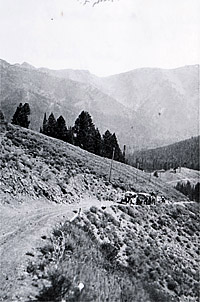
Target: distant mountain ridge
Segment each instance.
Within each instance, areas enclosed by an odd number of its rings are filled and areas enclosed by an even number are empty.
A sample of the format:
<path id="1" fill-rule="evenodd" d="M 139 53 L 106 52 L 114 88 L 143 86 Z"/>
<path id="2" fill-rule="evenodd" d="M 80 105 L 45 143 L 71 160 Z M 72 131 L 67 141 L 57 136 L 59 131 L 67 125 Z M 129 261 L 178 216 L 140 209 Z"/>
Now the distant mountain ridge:
<path id="1" fill-rule="evenodd" d="M 87 110 L 93 117 L 94 122 L 102 132 L 108 129 L 117 134 L 121 144 L 126 144 L 131 150 L 135 149 L 156 147 L 199 135 L 199 65 L 187 66 L 170 70 L 155 68 L 142 68 L 107 77 L 98 77 L 85 70 L 74 70 L 70 69 L 60 70 L 52 70 L 45 68 L 37 68 L 27 63 L 13 65 L 1 60 L 0 65 L 1 87 L 1 106 L 7 119 L 11 119 L 17 105 L 21 102 L 29 102 L 32 109 L 31 124 L 32 129 L 38 130 L 42 122 L 44 111 L 48 114 L 52 111 L 57 116 L 61 114 L 65 117 L 68 125 L 72 125 L 81 110 Z"/>
<path id="2" fill-rule="evenodd" d="M 103 131 L 110 127 L 112 131 L 116 131 L 121 123 L 126 125 L 125 115 L 130 120 L 131 112 L 127 108 L 119 103 L 114 99 L 106 95 L 96 88 L 88 84 L 77 82 L 64 78 L 58 78 L 36 69 L 30 68 L 24 64 L 22 66 L 12 65 L 2 62 L 1 67 L 1 106 L 7 120 L 10 121 L 17 106 L 20 102 L 29 102 L 31 110 L 31 122 L 30 127 L 35 130 L 39 130 L 42 123 L 44 112 L 50 113 L 53 112 L 56 116 L 63 115 L 67 121 L 68 125 L 72 125 L 80 112 L 84 109 L 90 112 L 93 116 L 95 124 Z"/>

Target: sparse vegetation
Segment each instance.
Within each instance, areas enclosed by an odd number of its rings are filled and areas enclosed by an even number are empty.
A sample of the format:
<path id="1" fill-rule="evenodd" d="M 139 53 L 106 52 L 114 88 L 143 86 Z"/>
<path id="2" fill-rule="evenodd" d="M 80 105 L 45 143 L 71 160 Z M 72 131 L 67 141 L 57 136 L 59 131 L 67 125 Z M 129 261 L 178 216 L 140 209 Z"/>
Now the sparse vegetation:
<path id="1" fill-rule="evenodd" d="M 65 299 L 71 301 L 136 301 L 167 302 L 171 301 L 175 302 L 186 297 L 190 301 L 197 301 L 199 296 L 199 203 L 186 204 L 177 202 L 187 200 L 181 193 L 163 183 L 159 178 L 155 178 L 150 181 L 147 175 L 143 172 L 121 163 L 114 162 L 112 177 L 112 182 L 108 182 L 110 160 L 96 156 L 74 146 L 29 130 L 9 125 L 7 130 L 2 137 L 2 160 L 0 164 L 3 172 L 1 191 L 6 196 L 10 195 L 14 199 L 21 195 L 20 201 L 26 195 L 26 200 L 31 198 L 47 200 L 58 203 L 79 201 L 86 198 L 102 200 L 99 207 L 92 206 L 72 223 L 68 221 L 56 227 L 50 239 L 42 239 L 45 244 L 41 247 L 38 259 L 34 253 L 34 262 L 28 264 L 27 271 L 32 278 L 32 285 L 38 293 L 37 301 L 61 301 Z M 144 206 L 110 205 L 112 200 L 116 202 L 121 199 L 124 190 L 129 190 L 149 192 L 155 191 L 159 194 L 166 196 L 170 203 L 157 205 Z M 86 284 L 81 294 L 76 297 L 76 288 L 80 281 Z"/>
<path id="2" fill-rule="evenodd" d="M 39 293 L 36 297 L 37 301 L 62 301 L 63 297 L 67 301 L 72 301 L 76 302 L 80 301 L 130 301 L 129 298 L 135 301 L 143 301 L 142 299 L 148 300 L 148 295 L 144 289 L 140 287 L 142 282 L 138 281 L 114 261 L 117 254 L 116 248 L 109 244 L 104 242 L 100 247 L 91 232 L 86 232 L 79 227 L 73 224 L 66 223 L 54 231 L 51 241 L 54 247 L 53 252 L 48 251 L 36 265 L 29 264 L 28 269 L 31 274 L 40 278 L 38 279 Z M 82 292 L 76 290 L 79 281 L 84 284 L 84 288 Z M 60 247 L 64 250 L 61 259 L 59 259 L 59 254 L 56 254 L 54 250 L 58 250 Z M 60 239 L 64 238 L 64 245 Z"/>
<path id="3" fill-rule="evenodd" d="M 129 190 L 149 192 L 157 190 L 159 194 L 166 196 L 168 192 L 170 198 L 184 200 L 184 195 L 156 180 L 149 181 L 148 175 L 138 170 L 126 165 L 120 163 L 114 162 L 113 167 L 111 184 L 108 180 L 109 178 L 110 160 L 96 156 L 72 145 L 58 140 L 45 137 L 44 135 L 8 124 L 8 129 L 2 139 L 1 149 L 2 155 L 0 163 L 2 170 L 2 184 L 1 189 L 5 192 L 10 193 L 13 197 L 22 192 L 36 198 L 42 197 L 55 202 L 72 202 L 80 200 L 84 195 L 102 200 L 111 200 L 116 201 L 121 199 L 121 192 Z"/>
<path id="4" fill-rule="evenodd" d="M 198 204 L 188 204 L 183 207 L 179 205 L 162 205 L 156 210 L 156 206 L 144 207 L 137 207 L 133 209 L 128 206 L 112 206 L 108 212 L 98 208 L 93 207 L 72 223 L 68 222 L 54 230 L 53 237 L 51 241 L 54 247 L 53 251 L 46 247 L 42 248 L 43 260 L 51 257 L 52 261 L 41 267 L 48 272 L 46 279 L 50 282 L 40 289 L 39 300 L 55 292 L 54 287 L 59 289 L 58 293 L 68 301 L 74 301 L 71 293 L 78 280 L 82 280 L 86 286 L 85 291 L 76 301 L 141 301 L 162 302 L 177 301 L 187 297 L 188 301 L 199 301 L 199 254 L 196 252 L 199 246 L 199 209 Z M 40 269 L 35 270 L 31 268 L 32 274 L 37 274 Z M 63 250 L 62 254 L 56 254 L 54 250 Z M 76 282 L 71 281 L 70 287 L 67 280 L 76 280 Z M 138 220 L 128 218 L 135 216 Z M 57 264 L 58 269 L 53 271 Z M 142 221 L 141 225 L 136 221 Z M 176 232 L 181 229 L 181 233 Z"/>

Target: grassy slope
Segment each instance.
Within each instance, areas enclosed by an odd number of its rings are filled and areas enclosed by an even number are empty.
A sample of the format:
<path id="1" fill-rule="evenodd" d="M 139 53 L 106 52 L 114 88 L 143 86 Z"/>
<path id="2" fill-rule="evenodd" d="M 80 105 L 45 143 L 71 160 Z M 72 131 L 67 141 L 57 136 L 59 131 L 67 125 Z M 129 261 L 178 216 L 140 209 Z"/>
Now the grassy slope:
<path id="1" fill-rule="evenodd" d="M 165 293 L 173 297 L 176 302 L 179 298 L 183 301 L 187 299 L 190 301 L 197 301 L 199 294 L 199 204 L 186 204 L 184 205 L 176 204 L 174 205 L 165 205 L 133 208 L 129 206 L 113 206 L 106 212 L 100 209 L 91 208 L 90 211 L 83 216 L 78 223 L 91 229 L 100 244 L 107 242 L 117 249 L 117 258 L 119 262 L 123 264 L 131 270 L 138 280 L 142 280 L 144 289 L 150 290 L 151 301 L 155 301 L 155 291 L 152 292 L 152 288 L 160 290 L 161 295 Z M 164 301 L 168 300 L 168 296 Z"/>
<path id="2" fill-rule="evenodd" d="M 111 301 L 133 301 L 158 302 L 199 301 L 199 204 L 184 204 L 180 204 L 139 207 L 133 208 L 129 206 L 114 205 L 107 209 L 92 207 L 71 223 L 67 222 L 55 229 L 52 236 L 41 249 L 42 255 L 36 265 L 28 265 L 39 289 L 38 301 L 60 301 L 63 297 L 67 301 Z M 74 288 L 80 280 L 85 284 L 85 289 L 79 297 L 74 297 Z M 44 286 L 44 280 L 47 282 Z"/>
<path id="3" fill-rule="evenodd" d="M 2 202 L 9 202 L 11 198 L 16 198 L 22 201 L 24 195 L 33 198 L 41 198 L 60 203 L 65 202 L 69 203 L 80 200 L 86 196 L 96 197 L 101 200 L 112 199 L 119 200 L 121 191 L 128 190 L 132 190 L 148 192 L 154 191 L 162 194 L 171 201 L 178 201 L 185 200 L 184 195 L 166 185 L 159 179 L 153 177 L 149 181 L 149 175 L 145 173 L 125 164 L 114 162 L 113 167 L 111 185 L 108 181 L 109 174 L 110 160 L 105 158 L 99 157 L 74 146 L 29 130 L 9 125 L 8 130 L 1 135 L 1 163 L 2 177 L 1 194 L 3 194 Z"/>
<path id="4" fill-rule="evenodd" d="M 188 181 L 192 184 L 195 185 L 200 181 L 200 171 L 194 170 L 187 168 L 182 167 L 181 169 L 177 169 L 175 174 L 172 170 L 165 171 L 164 173 L 159 173 L 160 179 L 164 181 L 164 182 L 173 186 L 175 186 L 178 182 L 185 183 Z"/>
<path id="5" fill-rule="evenodd" d="M 166 206 L 137 208 L 118 206 L 108 207 L 104 210 L 93 208 L 89 211 L 84 213 L 74 224 L 68 224 L 58 227 L 41 256 L 39 265 L 27 267 L 34 277 L 34 282 L 41 292 L 41 298 L 57 287 L 59 301 L 64 297 L 69 301 L 83 301 L 73 298 L 73 287 L 79 280 L 84 281 L 86 287 L 83 293 L 85 301 L 112 301 L 180 301 L 197 301 L 199 288 L 199 209 L 197 204 L 181 205 L 176 203 L 187 199 L 183 195 L 160 180 L 156 178 L 149 179 L 149 175 L 132 167 L 120 163 L 114 162 L 112 178 L 112 183 L 108 183 L 110 160 L 96 156 L 69 144 L 53 139 L 32 131 L 9 125 L 8 130 L 1 135 L 2 160 L 0 164 L 2 172 L 1 199 L 3 203 L 12 202 L 15 198 L 21 201 L 25 199 L 44 199 L 59 203 L 63 202 L 72 203 L 88 196 L 97 198 L 104 201 L 109 200 L 117 201 L 120 197 L 122 191 L 129 189 L 148 192 L 155 191 L 166 196 L 172 203 Z M 66 290 L 65 294 L 60 292 Z"/>

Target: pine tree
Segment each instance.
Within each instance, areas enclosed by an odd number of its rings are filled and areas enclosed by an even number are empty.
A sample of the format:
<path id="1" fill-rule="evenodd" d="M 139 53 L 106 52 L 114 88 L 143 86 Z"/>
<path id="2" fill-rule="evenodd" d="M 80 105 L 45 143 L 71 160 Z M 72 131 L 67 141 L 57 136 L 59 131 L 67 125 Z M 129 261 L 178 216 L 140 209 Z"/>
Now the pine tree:
<path id="1" fill-rule="evenodd" d="M 26 128 L 28 128 L 30 123 L 29 119 L 28 121 L 28 117 L 30 114 L 30 107 L 28 103 L 25 103 L 22 109 L 22 125 L 20 125 Z"/>
<path id="2" fill-rule="evenodd" d="M 52 137 L 56 137 L 57 133 L 56 128 L 56 120 L 53 113 L 51 113 L 48 119 L 46 129 L 46 133 L 47 135 Z"/>
<path id="3" fill-rule="evenodd" d="M 67 139 L 67 130 L 68 132 L 67 128 L 66 123 L 63 117 L 64 116 L 60 116 L 57 120 L 56 125 L 56 137 L 64 141 L 68 140 Z"/>
<path id="4" fill-rule="evenodd" d="M 111 139 L 112 148 L 115 148 L 115 152 L 114 159 L 118 161 L 123 162 L 123 155 L 118 143 L 117 138 L 114 132 Z"/>
<path id="5" fill-rule="evenodd" d="M 0 109 L 0 123 L 4 123 L 5 121 L 4 115 L 2 111 Z"/>
<path id="6" fill-rule="evenodd" d="M 96 128 L 95 133 L 95 138 L 94 149 L 94 153 L 97 155 L 101 155 L 102 153 L 102 140 L 101 135 L 98 129 L 99 128 Z"/>
<path id="7" fill-rule="evenodd" d="M 28 103 L 25 103 L 23 106 L 21 102 L 16 110 L 12 119 L 12 124 L 18 125 L 22 127 L 28 128 L 30 123 L 30 120 L 29 122 L 28 117 L 30 114 L 30 108 Z"/>
<path id="8" fill-rule="evenodd" d="M 46 113 L 45 111 L 44 116 L 43 123 L 41 131 L 41 133 L 46 134 L 47 134 L 47 120 Z"/>
<path id="9" fill-rule="evenodd" d="M 125 164 L 126 160 L 126 145 L 124 145 L 123 150 L 122 157 L 123 155 L 123 161 Z M 143 161 L 143 157 L 142 160 L 142 170 L 143 168 L 143 164 L 144 166 Z"/>
<path id="10" fill-rule="evenodd" d="M 108 158 L 112 158 L 113 149 L 112 142 L 112 135 L 109 130 L 106 130 L 106 131 L 103 136 L 102 147 L 102 154 L 103 156 Z"/>
<path id="11" fill-rule="evenodd" d="M 118 144 L 118 142 L 115 133 L 111 134 L 109 130 L 108 130 L 104 133 L 103 138 L 103 143 L 102 154 L 103 156 L 108 158 L 112 158 L 113 152 L 114 147 L 115 149 L 114 158 L 115 160 L 123 162 L 124 160 L 124 158 L 121 150 Z"/>
<path id="12" fill-rule="evenodd" d="M 194 192 L 194 197 L 195 201 L 200 202 L 200 183 L 199 182 L 195 185 Z"/>
<path id="13" fill-rule="evenodd" d="M 74 144 L 74 131 L 72 127 L 70 126 L 68 129 L 67 134 L 66 141 L 71 144 Z"/>
<path id="14" fill-rule="evenodd" d="M 11 124 L 19 125 L 19 118 L 21 111 L 22 107 L 22 103 L 20 103 L 16 110 L 14 114 L 11 122 L 13 123 Z"/>
<path id="15" fill-rule="evenodd" d="M 185 186 L 186 194 L 189 198 L 191 200 L 192 189 L 191 185 L 189 181 L 188 180 Z"/>
<path id="16" fill-rule="evenodd" d="M 85 111 L 82 111 L 76 120 L 73 129 L 74 137 L 74 141 L 75 145 L 79 146 L 84 149 L 90 152 L 94 153 L 95 149 L 95 127 L 92 121 L 92 119 L 89 113 Z"/>

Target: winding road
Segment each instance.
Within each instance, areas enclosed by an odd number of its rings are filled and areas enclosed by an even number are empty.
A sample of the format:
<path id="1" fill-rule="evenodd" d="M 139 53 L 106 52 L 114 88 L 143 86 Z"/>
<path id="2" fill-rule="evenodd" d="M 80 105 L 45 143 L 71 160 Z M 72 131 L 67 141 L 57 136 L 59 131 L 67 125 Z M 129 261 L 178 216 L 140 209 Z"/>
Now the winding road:
<path id="1" fill-rule="evenodd" d="M 45 202 L 31 202 L 21 205 L 12 207 L 11 205 L 1 206 L 0 219 L 0 301 L 24 301 L 24 295 L 26 298 L 26 290 L 28 287 L 26 268 L 29 260 L 34 261 L 37 253 L 37 248 L 44 244 L 44 240 L 41 236 L 49 236 L 49 235 L 56 223 L 67 220 L 70 220 L 80 208 L 83 210 L 90 208 L 92 205 L 99 206 L 103 205 L 100 201 L 92 199 L 87 199 L 75 204 L 53 204 Z M 109 202 L 106 202 L 106 206 L 109 206 Z"/>

